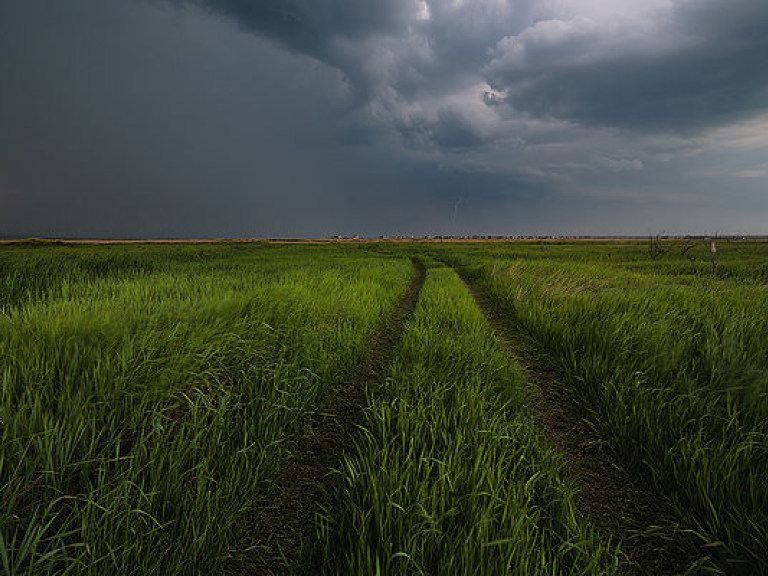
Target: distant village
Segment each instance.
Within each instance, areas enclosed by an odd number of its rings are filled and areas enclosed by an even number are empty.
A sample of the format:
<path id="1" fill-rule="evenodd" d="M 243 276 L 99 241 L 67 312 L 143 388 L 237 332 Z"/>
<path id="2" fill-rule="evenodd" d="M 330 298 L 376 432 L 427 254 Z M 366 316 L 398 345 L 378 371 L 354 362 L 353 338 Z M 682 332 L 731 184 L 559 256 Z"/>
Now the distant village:
<path id="1" fill-rule="evenodd" d="M 426 234 L 424 235 L 380 235 L 376 237 L 369 237 L 358 235 L 347 236 L 343 235 L 335 235 L 330 238 L 337 240 L 381 240 L 385 241 L 432 240 L 525 240 L 533 241 L 540 240 L 604 240 L 617 239 L 636 240 L 652 238 L 659 240 L 707 240 L 711 239 L 732 240 L 758 239 L 764 237 L 752 235 L 747 236 L 739 234 L 723 235 L 624 235 L 620 236 L 614 235 L 484 235 L 480 234 L 466 235 L 440 235 Z"/>
<path id="2" fill-rule="evenodd" d="M 358 235 L 351 236 L 337 235 L 332 236 L 332 239 L 341 240 L 370 240 L 374 239 L 383 240 L 523 240 L 552 239 L 567 239 L 578 238 L 574 236 L 568 236 L 548 235 L 544 236 L 514 235 L 483 235 L 479 234 L 469 235 L 439 235 L 428 234 L 424 235 L 381 235 L 377 237 L 366 237 Z M 581 238 L 587 238 L 586 236 Z"/>

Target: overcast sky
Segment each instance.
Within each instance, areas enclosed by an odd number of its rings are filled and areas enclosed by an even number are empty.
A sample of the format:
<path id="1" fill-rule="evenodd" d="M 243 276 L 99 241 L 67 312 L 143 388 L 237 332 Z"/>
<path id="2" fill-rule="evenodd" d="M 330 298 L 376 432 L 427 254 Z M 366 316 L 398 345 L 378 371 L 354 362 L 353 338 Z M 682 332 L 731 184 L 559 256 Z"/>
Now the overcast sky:
<path id="1" fill-rule="evenodd" d="M 63 236 L 325 236 L 335 234 L 559 234 L 768 233 L 768 2 L 761 0 L 1 0 L 0 19 L 0 234 Z"/>

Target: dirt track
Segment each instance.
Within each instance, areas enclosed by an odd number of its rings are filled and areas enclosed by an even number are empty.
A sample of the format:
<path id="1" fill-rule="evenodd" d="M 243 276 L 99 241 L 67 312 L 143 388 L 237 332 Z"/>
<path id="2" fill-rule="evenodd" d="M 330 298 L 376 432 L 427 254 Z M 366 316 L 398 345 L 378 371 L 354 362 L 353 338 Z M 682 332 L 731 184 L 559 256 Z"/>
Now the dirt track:
<path id="1" fill-rule="evenodd" d="M 357 426 L 363 422 L 367 385 L 383 380 L 383 374 L 404 329 L 404 324 L 414 311 L 425 277 L 425 270 L 415 261 L 416 276 L 394 309 L 391 318 L 372 335 L 365 358 L 354 377 L 330 387 L 316 412 L 311 418 L 264 502 L 258 507 L 259 515 L 248 528 L 253 541 L 244 543 L 244 547 L 251 550 L 236 557 L 227 573 L 233 575 L 273 575 L 304 574 L 314 576 L 320 573 L 319 559 L 307 554 L 316 540 L 316 514 L 320 512 L 323 496 L 332 480 L 331 472 L 339 467 L 344 453 L 352 447 Z"/>
<path id="2" fill-rule="evenodd" d="M 648 483 L 642 484 L 622 467 L 603 446 L 605 442 L 590 423 L 573 392 L 556 371 L 537 353 L 534 344 L 518 330 L 508 316 L 502 315 L 490 300 L 463 277 L 466 284 L 495 333 L 512 358 L 523 368 L 530 386 L 529 394 L 539 423 L 551 443 L 563 456 L 567 472 L 577 487 L 577 503 L 580 510 L 598 530 L 602 537 L 615 543 L 621 541 L 620 574 L 635 576 L 659 576 L 695 573 L 687 571 L 694 560 L 681 542 L 671 507 L 663 496 L 650 490 Z"/>

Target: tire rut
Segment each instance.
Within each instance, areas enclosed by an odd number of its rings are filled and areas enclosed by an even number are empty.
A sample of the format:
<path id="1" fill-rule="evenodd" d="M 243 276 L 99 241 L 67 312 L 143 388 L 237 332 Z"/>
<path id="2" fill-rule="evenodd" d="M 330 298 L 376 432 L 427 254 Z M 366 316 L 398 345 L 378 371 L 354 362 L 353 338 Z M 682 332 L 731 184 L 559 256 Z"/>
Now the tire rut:
<path id="1" fill-rule="evenodd" d="M 661 576 L 683 574 L 696 574 L 696 556 L 689 545 L 685 544 L 670 504 L 664 496 L 653 492 L 631 475 L 602 447 L 606 443 L 586 418 L 573 390 L 567 385 L 529 339 L 524 336 L 509 317 L 502 315 L 491 300 L 479 290 L 457 269 L 459 274 L 484 314 L 497 337 L 514 361 L 522 367 L 530 385 L 529 396 L 537 421 L 551 443 L 563 456 L 566 472 L 577 488 L 576 502 L 580 511 L 604 539 L 620 544 L 619 574 L 631 576 Z"/>
<path id="2" fill-rule="evenodd" d="M 352 447 L 357 428 L 364 420 L 367 385 L 379 379 L 386 368 L 404 328 L 405 323 L 415 309 L 425 277 L 424 265 L 414 259 L 415 277 L 394 308 L 389 321 L 382 324 L 372 335 L 365 355 L 358 370 L 351 378 L 329 386 L 317 409 L 306 424 L 300 437 L 273 483 L 273 488 L 258 510 L 256 517 L 247 522 L 246 531 L 250 532 L 243 547 L 249 551 L 235 557 L 226 573 L 232 576 L 259 575 L 271 576 L 294 575 L 316 575 L 320 573 L 320 558 L 310 552 L 316 542 L 316 517 L 332 479 L 330 473 L 340 465 L 344 453 Z"/>

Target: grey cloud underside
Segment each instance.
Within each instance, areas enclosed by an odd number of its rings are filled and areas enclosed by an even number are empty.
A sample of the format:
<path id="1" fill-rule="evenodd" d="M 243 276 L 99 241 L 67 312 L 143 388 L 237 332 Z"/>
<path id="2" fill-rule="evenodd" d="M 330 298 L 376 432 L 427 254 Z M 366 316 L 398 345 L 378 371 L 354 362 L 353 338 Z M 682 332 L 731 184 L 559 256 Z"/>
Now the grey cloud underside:
<path id="1" fill-rule="evenodd" d="M 25 0 L 0 3 L 0 220 L 0 229 L 39 235 L 305 235 L 408 233 L 611 233 L 766 231 L 767 120 L 753 117 L 766 109 L 766 0 L 613 0 L 630 14 L 616 24 L 604 13 L 614 7 L 608 0 L 428 0 L 429 9 L 416 0 Z M 664 18 L 648 17 L 647 3 L 663 8 Z"/>
<path id="2" fill-rule="evenodd" d="M 637 131 L 665 131 L 689 133 L 747 118 L 768 108 L 768 3 L 740 6 L 746 3 L 734 3 L 715 11 L 712 6 L 700 11 L 688 10 L 679 15 L 678 30 L 701 38 L 694 44 L 671 52 L 650 56 L 628 54 L 584 64 L 560 67 L 556 65 L 532 66 L 521 73 L 514 69 L 495 71 L 491 77 L 491 85 L 512 92 L 507 104 L 537 116 L 549 116 L 574 120 L 583 124 L 616 126 Z"/>
<path id="3" fill-rule="evenodd" d="M 383 85 L 400 99 L 417 102 L 426 95 L 449 91 L 467 83 L 484 81 L 509 94 L 504 102 L 515 110 L 538 117 L 551 117 L 589 125 L 612 126 L 633 130 L 690 133 L 741 119 L 768 109 L 768 2 L 754 0 L 678 2 L 668 22 L 661 23 L 640 46 L 600 46 L 600 29 L 577 45 L 566 41 L 549 46 L 547 57 L 537 61 L 535 52 L 525 65 L 493 65 L 493 49 L 503 37 L 514 37 L 536 22 L 536 2 L 467 3 L 457 12 L 448 2 L 432 1 L 430 21 L 414 23 L 416 1 L 394 0 L 357 1 L 353 0 L 185 0 L 237 22 L 242 28 L 269 38 L 290 49 L 313 56 L 341 70 L 350 81 L 358 98 L 353 105 L 359 107 L 380 97 Z M 481 144 L 478 133 L 462 129 L 461 110 L 432 120 L 433 143 L 450 148 Z M 378 36 L 403 45 L 385 79 L 375 70 L 366 72 L 364 40 Z M 427 60 L 415 58 L 406 44 L 414 42 L 414 37 L 430 51 Z M 573 64 L 573 51 L 597 51 L 598 55 Z M 658 41 L 670 43 L 672 47 L 663 51 L 646 50 Z M 413 126 L 402 128 L 407 137 Z M 563 58 L 551 57 L 560 49 Z"/>
<path id="4" fill-rule="evenodd" d="M 768 107 L 768 93 L 764 73 L 738 57 L 732 59 L 722 53 L 703 58 L 700 54 L 689 54 L 670 61 L 649 62 L 633 59 L 595 66 L 569 69 L 545 75 L 532 86 L 520 90 L 508 100 L 510 105 L 540 117 L 549 116 L 577 121 L 581 123 L 614 126 L 640 131 L 672 131 L 688 133 L 746 118 Z"/>
<path id="5" fill-rule="evenodd" d="M 447 148 L 469 148 L 481 145 L 485 139 L 477 131 L 468 120 L 455 110 L 443 108 L 438 111 L 438 120 L 431 132 L 431 136 L 436 143 Z"/>
<path id="6" fill-rule="evenodd" d="M 478 81 L 478 74 L 488 59 L 489 48 L 504 35 L 521 30 L 535 5 L 535 0 L 521 0 L 513 3 L 469 2 L 457 7 L 451 2 L 430 2 L 429 19 L 419 20 L 420 4 L 415 0 L 284 0 L 264 1 L 242 0 L 170 0 L 173 4 L 197 6 L 234 22 L 242 29 L 269 39 L 285 48 L 317 59 L 341 71 L 352 90 L 349 107 L 358 110 L 377 103 L 391 111 L 401 105 L 444 96 Z M 437 141 L 445 139 L 452 144 L 455 139 L 446 132 L 455 132 L 458 110 L 447 115 L 449 126 L 441 127 L 435 111 L 434 118 L 394 119 L 394 127 L 409 139 L 415 129 L 425 134 L 436 128 Z"/>
<path id="7" fill-rule="evenodd" d="M 492 62 L 486 68 L 488 82 L 497 89 L 509 91 L 508 105 L 538 117 L 553 117 L 590 125 L 613 126 L 641 132 L 676 132 L 688 134 L 747 118 L 768 109 L 768 4 L 762 0 L 741 0 L 730 2 L 711 0 L 683 1 L 677 3 L 666 21 L 662 20 L 641 40 L 629 39 L 600 47 L 599 38 L 582 38 L 582 44 L 564 41 L 551 47 L 555 54 L 545 54 L 540 63 L 534 58 L 524 66 L 494 67 Z M 588 53 L 592 47 L 597 53 L 579 60 L 579 52 Z"/>
<path id="8" fill-rule="evenodd" d="M 392 32 L 407 23 L 406 8 L 412 4 L 404 0 L 370 0 L 363 2 L 349 0 L 173 0 L 176 4 L 191 3 L 211 12 L 230 18 L 247 30 L 262 34 L 279 42 L 293 50 L 322 57 L 327 55 L 329 41 L 335 37 L 360 38 L 370 34 Z"/>

